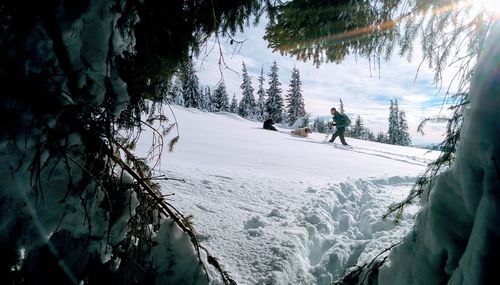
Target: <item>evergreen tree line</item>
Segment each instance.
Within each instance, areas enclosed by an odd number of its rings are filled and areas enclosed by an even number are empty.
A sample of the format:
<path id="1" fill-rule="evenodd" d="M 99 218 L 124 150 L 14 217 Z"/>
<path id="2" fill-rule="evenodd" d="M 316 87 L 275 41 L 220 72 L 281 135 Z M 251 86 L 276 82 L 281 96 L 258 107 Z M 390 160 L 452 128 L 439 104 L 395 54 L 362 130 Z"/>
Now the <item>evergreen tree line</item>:
<path id="1" fill-rule="evenodd" d="M 349 137 L 358 139 L 398 145 L 408 146 L 412 143 L 408 129 L 408 125 L 405 112 L 399 109 L 397 99 L 390 101 L 388 124 L 388 133 L 380 132 L 375 136 L 373 132 L 367 127 L 365 125 L 360 115 L 357 116 L 354 124 L 346 129 L 345 135 Z M 314 132 L 327 133 L 329 130 L 328 124 L 321 118 L 314 119 L 311 127 Z M 344 108 L 342 100 L 340 100 L 340 107 L 339 109 L 340 113 L 344 114 Z"/>
<path id="2" fill-rule="evenodd" d="M 300 73 L 297 68 L 293 68 L 288 89 L 284 100 L 282 94 L 281 83 L 278 78 L 279 69 L 275 61 L 272 66 L 268 75 L 268 89 L 264 88 L 265 77 L 263 67 L 258 80 L 257 99 L 255 98 L 251 78 L 244 62 L 242 64 L 242 82 L 240 86 L 242 93 L 239 103 L 234 92 L 231 101 L 223 81 L 217 84 L 213 92 L 208 86 L 202 87 L 191 59 L 181 66 L 172 81 L 167 96 L 167 101 L 185 107 L 196 108 L 210 112 L 219 112 L 224 111 L 234 113 L 251 120 L 263 121 L 268 118 L 272 118 L 274 122 L 293 124 L 299 119 L 303 119 L 300 123 L 300 127 L 310 125 L 308 115 L 305 111 L 305 106 L 301 86 Z M 354 124 L 347 128 L 345 135 L 352 138 L 406 146 L 411 144 L 405 112 L 399 109 L 397 99 L 390 101 L 388 124 L 388 133 L 379 132 L 376 136 L 364 123 L 360 115 L 356 117 Z M 320 118 L 316 118 L 312 123 L 311 127 L 314 132 L 325 133 L 329 131 L 327 122 Z M 344 115 L 344 106 L 341 99 L 339 110 Z"/>
<path id="3" fill-rule="evenodd" d="M 261 68 L 260 76 L 257 78 L 258 86 L 256 96 L 254 94 L 255 89 L 252 85 L 252 79 L 244 62 L 242 64 L 242 82 L 240 86 L 242 94 L 239 103 L 236 97 L 236 93 L 233 93 L 232 99 L 230 100 L 224 81 L 219 82 L 213 91 L 209 86 L 201 86 L 192 61 L 190 60 L 184 64 L 178 70 L 169 85 L 168 92 L 166 98 L 167 102 L 190 108 L 196 108 L 210 112 L 218 112 L 225 111 L 237 114 L 244 118 L 260 121 L 270 118 L 276 123 L 286 123 L 290 125 L 294 124 L 298 119 L 304 119 L 301 123 L 302 126 L 308 123 L 302 91 L 302 83 L 299 70 L 295 67 L 292 71 L 288 90 L 284 96 L 278 76 L 279 69 L 275 61 L 268 74 L 268 89 L 264 88 L 265 77 L 263 68 Z"/>

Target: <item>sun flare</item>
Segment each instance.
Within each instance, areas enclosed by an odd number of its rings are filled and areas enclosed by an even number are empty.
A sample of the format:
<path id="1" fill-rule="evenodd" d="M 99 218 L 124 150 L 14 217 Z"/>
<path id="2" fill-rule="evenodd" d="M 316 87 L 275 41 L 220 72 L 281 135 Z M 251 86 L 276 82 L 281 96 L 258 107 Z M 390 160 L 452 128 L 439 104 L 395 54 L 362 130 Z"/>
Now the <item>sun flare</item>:
<path id="1" fill-rule="evenodd" d="M 500 14 L 500 0 L 472 0 L 471 3 L 475 10 L 482 11 L 499 16 Z"/>

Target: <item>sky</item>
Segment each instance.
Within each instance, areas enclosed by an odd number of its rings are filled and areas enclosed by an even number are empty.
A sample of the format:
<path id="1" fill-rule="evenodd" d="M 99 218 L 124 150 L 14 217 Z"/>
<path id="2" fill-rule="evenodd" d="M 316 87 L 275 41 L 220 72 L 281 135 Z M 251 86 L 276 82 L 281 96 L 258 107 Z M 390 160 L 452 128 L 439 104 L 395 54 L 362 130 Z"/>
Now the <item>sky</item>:
<path id="1" fill-rule="evenodd" d="M 428 163 L 436 159 L 440 153 L 423 149 L 391 145 L 347 138 L 351 147 L 343 147 L 338 140 L 335 144 L 323 143 L 324 134 L 314 133 L 307 138 L 291 135 L 289 129 L 278 128 L 279 132 L 263 130 L 260 123 L 247 120 L 231 113 L 210 113 L 195 109 L 172 106 L 180 132 L 180 139 L 172 152 L 165 152 L 162 156 L 161 170 L 158 174 L 171 179 L 158 181 L 169 202 L 186 216 L 191 216 L 198 239 L 217 259 L 238 284 L 304 284 L 329 285 L 341 275 L 348 266 L 367 262 L 393 244 L 399 242 L 412 227 L 418 205 L 408 206 L 399 225 L 393 224 L 391 219 L 381 220 L 388 206 L 405 198 L 419 175 L 424 171 Z M 146 130 L 137 144 L 139 156 L 148 154 L 154 132 Z M 177 260 L 174 264 L 190 264 Z M 177 136 L 172 131 L 167 138 Z"/>
<path id="2" fill-rule="evenodd" d="M 382 62 L 379 70 L 370 65 L 369 60 L 348 56 L 341 64 L 324 63 L 318 68 L 311 62 L 299 61 L 292 57 L 275 52 L 267 47 L 267 43 L 263 38 L 265 27 L 264 18 L 258 26 L 249 28 L 233 37 L 234 41 L 231 46 L 229 38 L 219 38 L 220 47 L 213 37 L 202 51 L 198 61 L 198 76 L 202 85 L 213 87 L 223 78 L 231 99 L 234 93 L 237 99 L 241 98 L 241 80 L 242 61 L 246 64 L 255 90 L 254 94 L 257 99 L 258 77 L 263 67 L 266 80 L 264 87 L 267 88 L 267 81 L 272 63 L 276 61 L 279 68 L 279 77 L 284 96 L 289 85 L 292 69 L 296 66 L 300 72 L 306 110 L 312 117 L 321 116 L 330 116 L 330 107 L 339 107 L 339 99 L 343 101 L 345 110 L 353 122 L 359 114 L 366 126 L 376 134 L 381 131 L 387 133 L 390 100 L 397 99 L 400 109 L 406 113 L 413 145 L 439 143 L 444 139 L 445 128 L 443 124 L 426 124 L 425 137 L 417 133 L 417 125 L 425 118 L 436 116 L 446 116 L 448 112 L 447 106 L 443 105 L 444 92 L 447 87 L 446 82 L 441 90 L 433 84 L 433 73 L 424 63 L 417 73 L 421 55 L 419 47 L 415 48 L 414 56 L 411 62 L 394 55 L 389 62 Z M 243 44 L 234 44 L 238 41 Z"/>

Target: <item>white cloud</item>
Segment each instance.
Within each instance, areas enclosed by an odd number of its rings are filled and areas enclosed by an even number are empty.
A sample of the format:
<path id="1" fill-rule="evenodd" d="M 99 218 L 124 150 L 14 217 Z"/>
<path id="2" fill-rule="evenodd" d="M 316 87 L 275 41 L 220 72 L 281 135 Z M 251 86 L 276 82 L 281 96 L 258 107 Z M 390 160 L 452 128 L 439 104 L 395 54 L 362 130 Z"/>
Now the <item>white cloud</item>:
<path id="1" fill-rule="evenodd" d="M 406 101 L 414 103 L 421 103 L 429 101 L 431 98 L 428 97 L 430 96 L 423 95 L 419 95 L 411 94 L 413 95 L 404 96 L 402 97 L 404 101 Z"/>

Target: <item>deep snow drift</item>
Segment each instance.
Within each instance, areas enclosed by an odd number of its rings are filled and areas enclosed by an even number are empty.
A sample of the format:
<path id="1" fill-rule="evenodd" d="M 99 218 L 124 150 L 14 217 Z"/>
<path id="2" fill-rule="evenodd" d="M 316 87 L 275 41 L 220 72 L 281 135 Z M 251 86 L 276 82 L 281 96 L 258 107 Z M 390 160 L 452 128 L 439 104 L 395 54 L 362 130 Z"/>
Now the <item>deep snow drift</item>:
<path id="1" fill-rule="evenodd" d="M 172 106 L 180 128 L 180 140 L 172 153 L 164 153 L 160 173 L 173 180 L 161 181 L 162 190 L 172 204 L 186 215 L 191 215 L 199 238 L 204 246 L 210 250 L 239 284 L 329 284 L 340 276 L 348 266 L 367 262 L 386 248 L 401 240 L 411 227 L 417 206 L 409 207 L 400 226 L 380 218 L 389 204 L 404 198 L 418 176 L 424 171 L 426 164 L 437 157 L 438 153 L 420 149 L 375 143 L 347 138 L 352 147 L 348 148 L 339 145 L 323 143 L 324 135 L 313 133 L 310 138 L 292 136 L 282 127 L 279 132 L 263 130 L 261 123 L 248 121 L 229 113 L 217 114 Z M 143 154 L 150 145 L 151 133 L 145 133 L 137 150 Z"/>

